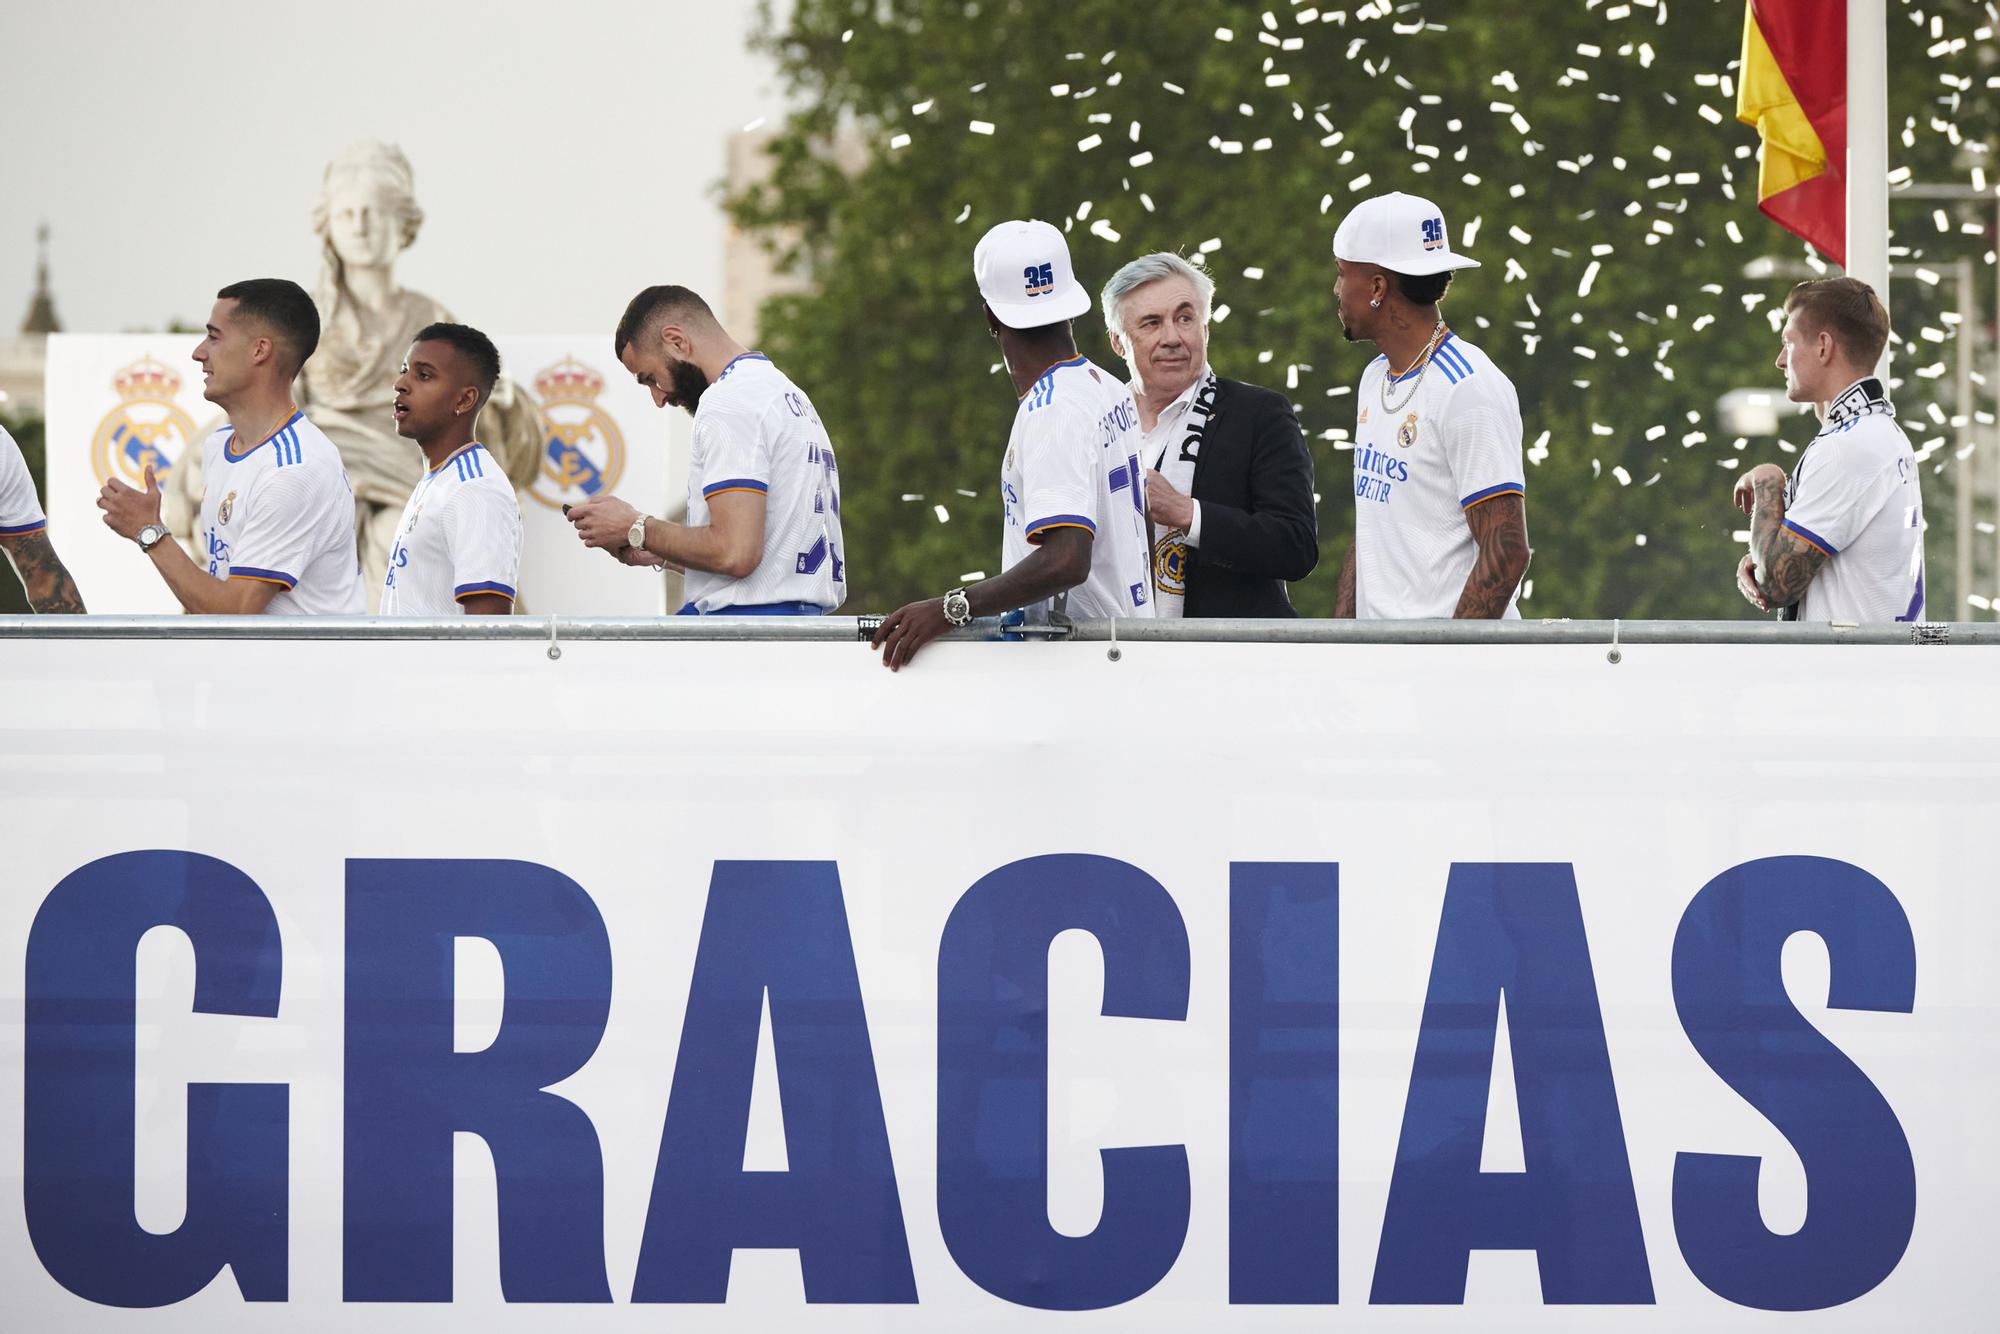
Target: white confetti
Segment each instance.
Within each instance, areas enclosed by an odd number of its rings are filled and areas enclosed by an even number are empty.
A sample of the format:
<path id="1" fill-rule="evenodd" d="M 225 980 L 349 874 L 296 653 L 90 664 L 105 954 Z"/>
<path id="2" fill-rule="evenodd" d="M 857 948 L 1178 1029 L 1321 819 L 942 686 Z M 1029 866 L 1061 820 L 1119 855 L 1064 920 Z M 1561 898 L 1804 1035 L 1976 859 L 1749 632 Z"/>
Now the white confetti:
<path id="1" fill-rule="evenodd" d="M 963 573 L 958 577 L 960 584 L 967 584 L 983 580 L 988 576 L 983 569 L 969 572 Z"/>
<path id="2" fill-rule="evenodd" d="M 1131 156 L 1128 160 L 1128 165 L 1135 168 L 1149 165 L 1154 159 L 1154 154 L 1150 151 L 1143 151 Z"/>
<path id="3" fill-rule="evenodd" d="M 898 133 L 889 139 L 889 147 L 893 150 L 907 147 L 911 141 L 911 136 L 907 133 Z"/>
<path id="4" fill-rule="evenodd" d="M 1358 191 L 1367 187 L 1372 182 L 1372 176 L 1368 173 L 1364 173 L 1348 181 L 1348 189 Z"/>
<path id="5" fill-rule="evenodd" d="M 1198 253 L 1204 255 L 1210 254 L 1222 247 L 1223 243 L 1222 238 L 1214 237 L 1201 242 L 1198 248 Z"/>
<path id="6" fill-rule="evenodd" d="M 1233 31 L 1227 28 L 1217 28 L 1214 33 L 1215 40 L 1226 42 L 1232 41 L 1234 36 Z"/>
<path id="7" fill-rule="evenodd" d="M 1601 267 L 1601 262 L 1593 259 L 1586 269 L 1579 285 L 1578 296 L 1588 296 Z"/>
<path id="8" fill-rule="evenodd" d="M 1083 152 L 1089 151 L 1102 144 L 1102 135 L 1092 134 L 1077 142 L 1078 151 Z"/>
<path id="9" fill-rule="evenodd" d="M 934 512 L 939 523 L 945 523 L 949 522 L 950 516 L 948 510 L 942 504 L 934 505 Z"/>
<path id="10" fill-rule="evenodd" d="M 1111 227 L 1107 220 L 1100 218 L 1090 226 L 1091 233 L 1110 243 L 1118 243 L 1122 238 L 1121 234 Z"/>
<path id="11" fill-rule="evenodd" d="M 990 136 L 995 133 L 994 123 L 981 120 L 973 120 L 969 122 L 968 128 L 972 133 Z"/>
<path id="12" fill-rule="evenodd" d="M 934 100 L 927 100 L 914 104 L 911 108 L 912 115 L 922 115 L 927 113 L 934 105 Z"/>
<path id="13" fill-rule="evenodd" d="M 1261 267 L 1248 267 L 1243 270 L 1243 277 L 1252 280 L 1261 280 L 1265 275 L 1265 270 Z"/>

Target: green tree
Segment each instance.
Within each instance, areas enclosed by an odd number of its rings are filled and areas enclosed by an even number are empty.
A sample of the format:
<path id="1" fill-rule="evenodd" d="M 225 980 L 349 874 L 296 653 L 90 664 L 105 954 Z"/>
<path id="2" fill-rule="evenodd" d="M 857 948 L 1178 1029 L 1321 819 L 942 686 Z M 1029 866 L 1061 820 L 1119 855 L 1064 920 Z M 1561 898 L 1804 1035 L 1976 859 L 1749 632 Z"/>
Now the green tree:
<path id="1" fill-rule="evenodd" d="M 1773 312 L 1791 280 L 1746 281 L 1747 259 L 1806 251 L 1756 212 L 1755 132 L 1735 122 L 1732 72 L 1742 38 L 1742 0 L 1539 3 L 1528 7 L 1376 3 L 1333 9 L 1203 3 L 1148 7 L 1108 0 L 796 0 L 781 23 L 767 6 L 763 36 L 801 106 L 776 136 L 772 178 L 727 200 L 734 217 L 813 278 L 809 294 L 775 299 L 763 312 L 763 346 L 810 390 L 843 453 L 843 513 L 856 607 L 887 608 L 998 564 L 996 478 L 1013 408 L 969 273 L 973 242 L 997 220 L 1035 215 L 1065 225 L 1080 276 L 1097 286 L 1125 259 L 1156 248 L 1201 255 L 1220 286 L 1211 357 L 1221 372 L 1289 389 L 1314 446 L 1320 492 L 1321 568 L 1292 592 L 1303 613 L 1326 615 L 1351 530 L 1352 387 L 1374 349 L 1345 345 L 1332 312 L 1331 231 L 1356 198 L 1393 188 L 1434 196 L 1485 267 L 1460 274 L 1446 302 L 1446 319 L 1505 368 L 1520 390 L 1529 452 L 1530 616 L 1726 617 L 1751 615 L 1729 578 L 1742 547 L 1728 493 L 1738 471 L 1779 448 L 1724 435 L 1714 408 L 1728 389 L 1777 385 Z M 1969 4 L 1940 17 L 1905 4 L 1891 21 L 1896 158 L 1925 180 L 1959 178 L 1994 133 L 1990 16 Z M 872 150 L 862 170 L 845 173 L 827 147 L 841 133 L 862 134 Z M 1077 321 L 1080 348 L 1117 369 L 1097 319 Z M 1906 419 L 1947 380 L 1912 379 L 1899 400 Z M 1934 322 L 1931 311 L 1898 309 L 1899 327 Z M 1932 249 L 1991 244 L 1930 235 Z M 1796 422 L 1784 434 L 1795 447 L 1811 433 Z M 1950 508 L 1933 482 L 1932 520 Z"/>

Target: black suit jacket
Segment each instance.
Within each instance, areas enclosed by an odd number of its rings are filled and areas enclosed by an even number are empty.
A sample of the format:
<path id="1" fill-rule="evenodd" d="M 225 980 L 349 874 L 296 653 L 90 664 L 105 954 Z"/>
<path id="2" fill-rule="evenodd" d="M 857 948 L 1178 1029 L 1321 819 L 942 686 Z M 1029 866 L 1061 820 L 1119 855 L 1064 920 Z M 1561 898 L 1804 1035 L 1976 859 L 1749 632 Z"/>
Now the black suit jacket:
<path id="1" fill-rule="evenodd" d="M 1215 399 L 1198 445 L 1191 493 L 1201 508 L 1201 545 L 1189 548 L 1184 611 L 1187 617 L 1289 617 L 1295 615 L 1285 583 L 1305 578 L 1316 566 L 1318 555 L 1313 466 L 1299 422 L 1287 396 L 1269 389 L 1218 377 Z M 1187 447 L 1188 425 L 1183 421 L 1167 445 L 1170 455 Z"/>

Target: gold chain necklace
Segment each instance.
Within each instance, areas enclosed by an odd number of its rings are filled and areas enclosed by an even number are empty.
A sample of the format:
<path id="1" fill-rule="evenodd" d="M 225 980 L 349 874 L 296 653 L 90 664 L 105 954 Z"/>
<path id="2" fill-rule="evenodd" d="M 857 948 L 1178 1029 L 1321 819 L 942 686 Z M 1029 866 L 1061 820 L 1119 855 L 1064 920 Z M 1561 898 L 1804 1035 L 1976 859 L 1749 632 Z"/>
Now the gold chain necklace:
<path id="1" fill-rule="evenodd" d="M 1400 403 L 1392 405 L 1389 400 L 1389 384 L 1397 377 L 1390 373 L 1390 369 L 1385 363 L 1385 375 L 1380 387 L 1380 400 L 1385 413 L 1394 414 L 1402 411 L 1411 402 L 1418 391 L 1431 363 L 1432 355 L 1449 333 L 1447 325 L 1440 318 L 1430 339 L 1412 364 L 1412 369 L 1421 366 L 1410 387 Z M 1406 370 L 1403 375 L 1409 375 L 1410 371 Z"/>

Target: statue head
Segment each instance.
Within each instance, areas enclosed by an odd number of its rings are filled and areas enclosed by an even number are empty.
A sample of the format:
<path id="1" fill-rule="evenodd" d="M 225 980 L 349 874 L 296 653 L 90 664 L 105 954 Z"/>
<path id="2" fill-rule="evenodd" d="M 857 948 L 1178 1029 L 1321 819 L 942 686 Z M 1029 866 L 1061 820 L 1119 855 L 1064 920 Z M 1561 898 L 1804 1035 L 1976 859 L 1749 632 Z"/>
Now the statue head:
<path id="1" fill-rule="evenodd" d="M 412 166 L 398 147 L 374 140 L 363 140 L 347 146 L 326 166 L 321 196 L 313 214 L 313 227 L 322 242 L 323 261 L 336 286 L 347 268 L 388 268 L 402 251 L 415 241 L 425 215 L 415 201 Z"/>

